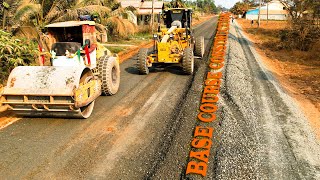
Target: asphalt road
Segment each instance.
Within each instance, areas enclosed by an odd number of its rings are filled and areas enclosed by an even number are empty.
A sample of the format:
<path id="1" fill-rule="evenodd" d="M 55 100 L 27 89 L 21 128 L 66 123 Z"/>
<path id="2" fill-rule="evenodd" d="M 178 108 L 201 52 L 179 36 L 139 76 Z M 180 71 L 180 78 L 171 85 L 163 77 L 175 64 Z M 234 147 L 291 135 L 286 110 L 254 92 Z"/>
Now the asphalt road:
<path id="1" fill-rule="evenodd" d="M 176 179 L 183 175 L 194 123 L 194 119 L 201 91 L 201 83 L 206 67 L 206 61 L 212 41 L 218 17 L 215 17 L 197 26 L 195 30 L 195 37 L 201 35 L 205 37 L 206 56 L 203 60 L 197 59 L 195 69 L 196 73 L 192 76 L 182 75 L 182 68 L 176 67 L 153 69 L 149 75 L 139 75 L 135 67 L 135 56 L 121 65 L 121 81 L 120 90 L 116 95 L 107 97 L 100 97 L 96 100 L 94 111 L 90 118 L 85 120 L 73 119 L 39 118 L 24 118 L 0 131 L 0 179 L 144 179 L 154 177 L 162 177 L 166 179 Z M 184 121 L 180 118 L 183 113 L 188 113 L 193 116 L 189 125 L 187 136 L 180 137 L 179 130 Z M 196 91 L 198 96 L 190 97 L 191 87 L 194 81 L 198 81 L 199 85 Z M 170 148 L 176 147 L 177 143 L 182 143 L 184 150 L 179 152 L 171 152 Z M 191 105 L 186 100 L 187 96 L 194 100 L 187 112 L 182 112 L 183 107 Z M 176 162 L 182 165 L 177 167 Z"/>
<path id="2" fill-rule="evenodd" d="M 185 175 L 186 166 L 189 160 L 190 145 L 195 126 L 202 125 L 197 119 L 198 110 L 203 87 L 204 76 L 207 70 L 207 60 L 215 29 L 217 16 L 196 27 L 195 36 L 205 35 L 206 52 L 203 60 L 196 59 L 196 71 L 192 77 L 181 74 L 181 68 L 175 67 L 155 69 L 148 75 L 138 75 L 135 66 L 135 57 L 121 64 L 121 82 L 119 94 L 109 97 L 98 97 L 92 116 L 88 120 L 68 119 L 56 119 L 30 118 L 22 119 L 0 131 L 0 179 L 123 179 L 127 180 L 138 179 L 289 179 L 320 179 L 320 149 L 319 142 L 300 109 L 281 87 L 272 74 L 266 70 L 250 41 L 243 35 L 242 30 L 233 23 L 230 28 L 223 80 L 219 97 L 217 120 L 206 125 L 215 128 L 208 166 L 207 175 L 203 177 L 196 175 Z"/>

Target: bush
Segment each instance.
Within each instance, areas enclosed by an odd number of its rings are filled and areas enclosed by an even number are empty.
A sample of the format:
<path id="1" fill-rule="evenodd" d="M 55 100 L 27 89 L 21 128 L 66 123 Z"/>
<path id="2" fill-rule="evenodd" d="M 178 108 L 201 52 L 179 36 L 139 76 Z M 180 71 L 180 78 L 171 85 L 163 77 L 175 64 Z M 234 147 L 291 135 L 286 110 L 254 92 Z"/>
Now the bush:
<path id="1" fill-rule="evenodd" d="M 0 83 L 3 83 L 7 78 L 10 72 L 14 67 L 19 66 L 35 64 L 39 52 L 38 51 L 37 44 L 34 42 L 28 40 L 22 39 L 16 39 L 16 38 L 12 36 L 12 34 L 0 30 Z"/>
<path id="2" fill-rule="evenodd" d="M 286 49 L 297 49 L 303 51 L 307 51 L 311 49 L 315 43 L 319 41 L 320 39 L 320 28 L 313 26 L 307 26 L 304 24 L 298 25 L 292 27 L 294 28 L 282 30 L 280 33 L 281 44 L 281 48 L 282 47 Z"/>

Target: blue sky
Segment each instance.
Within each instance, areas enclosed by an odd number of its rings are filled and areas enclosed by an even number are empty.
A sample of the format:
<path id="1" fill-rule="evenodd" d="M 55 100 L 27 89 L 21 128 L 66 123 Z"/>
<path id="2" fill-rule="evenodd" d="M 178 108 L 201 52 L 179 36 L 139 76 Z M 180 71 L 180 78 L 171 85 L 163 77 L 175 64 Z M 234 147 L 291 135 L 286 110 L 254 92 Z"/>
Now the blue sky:
<path id="1" fill-rule="evenodd" d="M 220 5 L 227 8 L 231 8 L 235 3 L 239 1 L 240 0 L 215 0 L 215 3 L 217 6 Z"/>

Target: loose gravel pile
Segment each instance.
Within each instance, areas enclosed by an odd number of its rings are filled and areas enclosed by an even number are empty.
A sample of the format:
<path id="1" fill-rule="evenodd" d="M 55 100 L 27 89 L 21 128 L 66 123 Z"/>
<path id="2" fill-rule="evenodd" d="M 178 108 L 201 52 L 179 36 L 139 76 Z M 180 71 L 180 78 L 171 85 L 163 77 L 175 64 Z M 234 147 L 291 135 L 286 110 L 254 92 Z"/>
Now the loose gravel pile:
<path id="1" fill-rule="evenodd" d="M 228 42 L 228 51 L 225 65 L 224 76 L 224 82 L 221 89 L 220 110 L 221 128 L 217 128 L 220 139 L 218 150 L 215 160 L 216 168 L 212 171 L 216 179 L 320 179 L 320 147 L 310 126 L 301 111 L 292 100 L 281 88 L 270 72 L 265 69 L 252 45 L 242 33 L 237 24 L 231 24 Z"/>

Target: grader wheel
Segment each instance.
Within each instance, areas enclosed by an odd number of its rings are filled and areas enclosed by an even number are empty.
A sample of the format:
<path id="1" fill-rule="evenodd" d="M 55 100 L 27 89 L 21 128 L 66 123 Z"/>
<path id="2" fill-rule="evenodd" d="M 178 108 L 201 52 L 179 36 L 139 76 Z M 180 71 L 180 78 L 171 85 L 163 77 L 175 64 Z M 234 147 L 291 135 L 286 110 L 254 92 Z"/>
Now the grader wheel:
<path id="1" fill-rule="evenodd" d="M 114 57 L 109 56 L 105 56 L 101 58 L 99 64 L 98 63 L 99 78 L 102 82 L 102 95 L 112 95 L 116 94 L 119 88 L 120 82 L 120 67 L 118 62 L 116 58 Z"/>
<path id="2" fill-rule="evenodd" d="M 141 49 L 140 49 L 138 54 L 137 61 L 137 69 L 139 70 L 139 74 L 149 74 L 149 71 L 147 59 L 148 53 L 147 55 L 148 49 L 144 48 L 143 48 Z"/>
<path id="3" fill-rule="evenodd" d="M 203 58 L 204 52 L 204 38 L 205 37 L 201 36 L 197 38 L 196 37 L 195 46 L 195 55 L 197 56 L 201 56 L 199 57 Z"/>
<path id="4" fill-rule="evenodd" d="M 184 72 L 189 75 L 193 73 L 194 69 L 194 57 L 193 52 L 191 48 L 186 48 L 184 51 L 182 63 L 182 67 Z"/>

